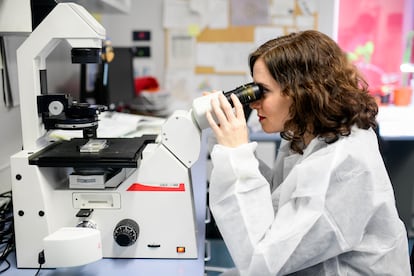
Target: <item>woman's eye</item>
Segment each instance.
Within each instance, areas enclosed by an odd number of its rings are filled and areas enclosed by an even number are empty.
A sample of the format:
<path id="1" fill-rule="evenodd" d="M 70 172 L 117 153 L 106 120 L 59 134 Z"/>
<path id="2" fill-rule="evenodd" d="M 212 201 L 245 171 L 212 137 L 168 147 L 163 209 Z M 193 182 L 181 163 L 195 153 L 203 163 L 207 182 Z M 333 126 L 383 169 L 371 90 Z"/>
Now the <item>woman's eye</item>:
<path id="1" fill-rule="evenodd" d="M 270 90 L 266 88 L 262 88 L 263 93 L 265 94 L 270 92 Z"/>

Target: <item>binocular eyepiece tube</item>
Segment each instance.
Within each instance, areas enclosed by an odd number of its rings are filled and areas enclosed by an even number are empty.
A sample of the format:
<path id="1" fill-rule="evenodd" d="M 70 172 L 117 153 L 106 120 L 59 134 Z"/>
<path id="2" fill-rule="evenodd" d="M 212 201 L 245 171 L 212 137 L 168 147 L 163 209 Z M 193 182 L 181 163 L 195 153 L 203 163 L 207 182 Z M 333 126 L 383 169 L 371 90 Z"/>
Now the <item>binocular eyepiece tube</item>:
<path id="1" fill-rule="evenodd" d="M 231 94 L 235 94 L 243 105 L 245 105 L 257 100 L 260 99 L 263 93 L 261 87 L 256 84 L 252 82 L 252 83 L 245 84 L 236 88 L 233 90 L 227 92 L 223 92 L 223 93 L 233 107 L 233 103 L 231 99 Z"/>
<path id="2" fill-rule="evenodd" d="M 200 129 L 204 129 L 209 127 L 209 124 L 206 118 L 206 113 L 211 110 L 211 98 L 218 97 L 219 93 L 223 93 L 232 106 L 234 106 L 230 96 L 231 94 L 235 94 L 243 105 L 246 105 L 257 100 L 261 98 L 263 94 L 262 88 L 258 85 L 252 82 L 240 86 L 233 90 L 225 92 L 221 91 L 209 94 L 210 95 L 200 97 L 195 99 L 192 104 L 192 115 Z"/>

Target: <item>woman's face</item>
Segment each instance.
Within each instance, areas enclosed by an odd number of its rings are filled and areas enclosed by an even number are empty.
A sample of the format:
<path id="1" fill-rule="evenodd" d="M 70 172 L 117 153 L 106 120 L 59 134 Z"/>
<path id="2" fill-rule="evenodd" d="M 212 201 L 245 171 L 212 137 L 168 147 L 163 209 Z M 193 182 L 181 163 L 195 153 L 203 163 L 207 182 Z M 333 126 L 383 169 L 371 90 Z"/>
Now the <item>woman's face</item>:
<path id="1" fill-rule="evenodd" d="M 257 110 L 258 118 L 264 132 L 271 133 L 280 132 L 284 130 L 284 124 L 289 118 L 289 110 L 293 100 L 287 96 L 282 94 L 279 84 L 273 79 L 263 60 L 259 58 L 255 63 L 253 67 L 253 78 L 255 83 L 262 87 L 264 93 L 262 98 L 250 104 L 251 108 Z"/>

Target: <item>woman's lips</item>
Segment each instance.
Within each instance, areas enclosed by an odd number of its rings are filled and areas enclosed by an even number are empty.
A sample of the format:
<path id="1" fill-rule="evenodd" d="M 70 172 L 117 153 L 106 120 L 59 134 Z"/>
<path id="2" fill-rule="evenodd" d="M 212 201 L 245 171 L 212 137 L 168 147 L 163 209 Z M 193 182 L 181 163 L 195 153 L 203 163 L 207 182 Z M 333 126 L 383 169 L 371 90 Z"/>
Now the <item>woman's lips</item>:
<path id="1" fill-rule="evenodd" d="M 265 119 L 265 117 L 264 116 L 260 116 L 259 114 L 258 118 L 260 122 L 261 121 Z"/>

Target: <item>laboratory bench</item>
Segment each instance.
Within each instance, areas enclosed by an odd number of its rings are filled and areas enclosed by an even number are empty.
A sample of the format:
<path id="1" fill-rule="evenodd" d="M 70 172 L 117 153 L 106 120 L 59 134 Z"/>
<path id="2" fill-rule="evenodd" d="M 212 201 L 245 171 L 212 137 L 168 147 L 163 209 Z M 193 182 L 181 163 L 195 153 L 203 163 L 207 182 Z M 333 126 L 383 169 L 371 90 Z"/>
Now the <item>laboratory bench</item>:
<path id="1" fill-rule="evenodd" d="M 43 276 L 49 275 L 54 276 L 74 275 L 95 276 L 115 275 L 154 276 L 166 275 L 171 276 L 200 276 L 204 275 L 204 252 L 203 257 L 195 260 L 171 260 L 149 259 L 104 259 L 82 266 L 66 268 L 46 269 L 41 269 L 38 275 Z M 8 258 L 12 266 L 6 271 L 2 275 L 18 276 L 35 275 L 38 269 L 16 269 L 16 262 L 13 251 Z M 1 270 L 5 266 L 4 262 Z"/>
<path id="2" fill-rule="evenodd" d="M 380 106 L 377 118 L 378 123 L 379 145 L 382 156 L 394 189 L 397 207 L 400 217 L 403 221 L 407 229 L 409 239 L 414 238 L 414 185 L 414 110 L 414 106 L 399 106 L 389 105 L 387 106 Z"/>

